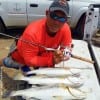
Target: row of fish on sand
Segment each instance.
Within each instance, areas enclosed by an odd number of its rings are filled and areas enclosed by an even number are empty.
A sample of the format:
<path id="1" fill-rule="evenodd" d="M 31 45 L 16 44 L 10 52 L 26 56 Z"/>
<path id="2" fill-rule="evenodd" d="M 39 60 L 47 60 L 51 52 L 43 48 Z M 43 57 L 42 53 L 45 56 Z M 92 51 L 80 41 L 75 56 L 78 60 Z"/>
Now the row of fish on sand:
<path id="1" fill-rule="evenodd" d="M 24 75 L 21 73 L 17 74 L 14 78 L 14 80 L 20 80 L 28 82 L 28 84 L 31 84 L 31 87 L 20 90 L 14 91 L 11 92 L 9 96 L 12 97 L 18 96 L 22 96 L 23 99 L 28 100 L 82 100 L 86 98 L 89 92 L 90 91 L 81 89 L 83 87 L 86 80 L 84 76 L 81 75 L 82 71 L 82 69 L 72 68 L 54 67 L 56 68 L 42 68 L 34 70 L 28 72 Z"/>

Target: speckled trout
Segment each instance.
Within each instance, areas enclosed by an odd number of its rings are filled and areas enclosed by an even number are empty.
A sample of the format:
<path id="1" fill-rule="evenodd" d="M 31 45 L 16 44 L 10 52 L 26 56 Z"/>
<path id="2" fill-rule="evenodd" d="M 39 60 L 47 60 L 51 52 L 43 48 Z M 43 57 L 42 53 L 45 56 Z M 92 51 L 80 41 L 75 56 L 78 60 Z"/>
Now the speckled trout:
<path id="1" fill-rule="evenodd" d="M 85 98 L 86 98 L 87 94 L 84 92 L 75 88 L 63 87 L 53 87 L 49 88 L 51 87 L 45 88 L 37 87 L 39 88 L 31 88 L 17 91 L 13 91 L 10 95 L 11 96 L 21 96 L 26 100 L 81 100 Z"/>
<path id="2" fill-rule="evenodd" d="M 74 76 L 70 77 L 49 77 L 40 75 L 38 76 L 33 76 L 29 77 L 25 76 L 22 74 L 17 74 L 14 79 L 15 80 L 21 80 L 26 81 L 30 84 L 37 84 L 44 85 L 57 84 L 63 84 L 67 86 L 74 87 L 79 87 L 83 85 L 84 83 L 84 77 L 72 77 Z"/>

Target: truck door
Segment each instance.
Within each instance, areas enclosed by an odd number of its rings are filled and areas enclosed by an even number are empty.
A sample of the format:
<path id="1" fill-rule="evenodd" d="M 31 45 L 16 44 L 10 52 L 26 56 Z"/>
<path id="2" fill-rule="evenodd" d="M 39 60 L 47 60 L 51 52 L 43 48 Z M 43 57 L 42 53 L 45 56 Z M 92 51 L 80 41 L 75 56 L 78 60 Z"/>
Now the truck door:
<path id="1" fill-rule="evenodd" d="M 39 19 L 40 18 L 45 17 L 45 12 L 47 8 L 48 10 L 49 5 L 51 4 L 53 0 L 27 0 L 27 9 L 28 19 L 28 23 L 29 23 L 33 20 Z"/>
<path id="2" fill-rule="evenodd" d="M 7 8 L 8 12 L 7 10 L 8 14 L 8 20 L 9 18 L 8 22 L 7 22 L 9 26 L 26 26 L 27 22 L 27 18 L 26 9 L 26 0 L 7 0 L 8 4 L 7 2 Z"/>
<path id="3" fill-rule="evenodd" d="M 40 18 L 45 17 L 45 13 L 46 9 L 48 9 L 50 4 L 55 0 L 28 0 L 27 3 L 27 9 L 28 19 L 28 23 L 29 23 L 34 20 L 36 20 Z M 68 0 L 70 7 L 72 4 L 72 0 Z M 70 14 L 72 14 L 72 10 L 71 9 L 73 8 L 70 8 Z"/>
<path id="4" fill-rule="evenodd" d="M 70 18 L 68 20 L 69 25 L 71 26 L 72 17 L 72 13 L 73 3 L 72 5 L 73 0 L 67 0 L 69 5 L 69 12 Z"/>

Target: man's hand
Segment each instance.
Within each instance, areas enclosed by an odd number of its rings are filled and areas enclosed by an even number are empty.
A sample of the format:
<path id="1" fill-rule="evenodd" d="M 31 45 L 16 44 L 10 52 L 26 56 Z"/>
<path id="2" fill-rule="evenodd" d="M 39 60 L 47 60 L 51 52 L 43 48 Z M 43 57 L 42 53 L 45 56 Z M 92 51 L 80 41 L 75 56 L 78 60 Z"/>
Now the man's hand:
<path id="1" fill-rule="evenodd" d="M 71 55 L 71 48 L 66 48 L 63 50 L 56 50 L 54 53 L 54 58 L 53 56 L 54 62 L 54 64 L 57 64 L 61 62 L 61 61 L 65 61 L 70 59 Z"/>
<path id="2" fill-rule="evenodd" d="M 62 51 L 60 50 L 56 50 L 54 53 L 54 58 L 53 56 L 54 64 L 57 64 L 64 60 L 64 55 Z"/>

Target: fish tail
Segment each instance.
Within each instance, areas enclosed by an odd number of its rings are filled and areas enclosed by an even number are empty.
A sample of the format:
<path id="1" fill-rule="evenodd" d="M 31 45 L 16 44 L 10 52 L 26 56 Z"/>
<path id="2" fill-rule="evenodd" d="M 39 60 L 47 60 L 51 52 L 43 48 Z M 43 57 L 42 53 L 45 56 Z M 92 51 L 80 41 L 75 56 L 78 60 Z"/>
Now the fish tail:
<path id="1" fill-rule="evenodd" d="M 22 96 L 22 93 L 19 91 L 12 91 L 9 96 L 10 97 L 18 96 Z"/>
<path id="2" fill-rule="evenodd" d="M 20 73 L 18 73 L 14 78 L 14 80 L 22 80 L 24 77 L 24 75 Z"/>
<path id="3" fill-rule="evenodd" d="M 14 91 L 10 93 L 9 97 L 12 97 L 17 95 L 15 93 L 17 92 Z"/>

